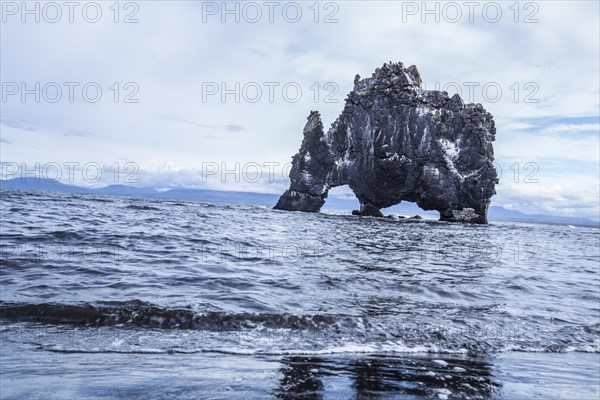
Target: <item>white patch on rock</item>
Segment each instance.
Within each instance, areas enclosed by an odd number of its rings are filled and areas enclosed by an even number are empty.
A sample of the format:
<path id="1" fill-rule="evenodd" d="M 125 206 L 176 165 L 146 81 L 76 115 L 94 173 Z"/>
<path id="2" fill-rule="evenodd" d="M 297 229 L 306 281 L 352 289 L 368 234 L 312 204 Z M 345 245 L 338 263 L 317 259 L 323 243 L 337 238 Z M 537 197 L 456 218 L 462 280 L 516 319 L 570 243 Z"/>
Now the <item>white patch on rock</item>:
<path id="1" fill-rule="evenodd" d="M 421 145 L 425 143 L 429 135 L 428 126 L 426 125 L 423 131 L 423 132 L 421 140 Z"/>
<path id="2" fill-rule="evenodd" d="M 441 147 L 444 152 L 443 157 L 447 165 L 449 170 L 454 174 L 462 181 L 467 177 L 471 176 L 473 174 L 464 175 L 459 172 L 455 165 L 455 162 L 458 157 L 460 148 L 456 143 L 444 138 L 442 138 L 437 141 L 440 143 Z"/>
<path id="3" fill-rule="evenodd" d="M 433 178 L 439 178 L 440 173 L 438 168 L 431 165 L 428 165 L 424 166 L 424 174 Z"/>
<path id="4" fill-rule="evenodd" d="M 424 107 L 421 106 L 416 108 L 416 111 L 419 116 L 423 116 L 429 114 L 431 109 Z"/>
<path id="5" fill-rule="evenodd" d="M 313 181 L 313 177 L 312 177 L 311 173 L 305 170 L 301 172 L 302 174 L 302 178 L 304 182 L 310 183 Z"/>
<path id="6" fill-rule="evenodd" d="M 448 140 L 449 139 L 442 138 L 438 140 L 440 144 L 441 144 L 442 148 L 445 152 L 446 155 L 452 159 L 454 159 L 459 156 L 458 155 L 459 151 L 457 148 L 457 144 Z"/>

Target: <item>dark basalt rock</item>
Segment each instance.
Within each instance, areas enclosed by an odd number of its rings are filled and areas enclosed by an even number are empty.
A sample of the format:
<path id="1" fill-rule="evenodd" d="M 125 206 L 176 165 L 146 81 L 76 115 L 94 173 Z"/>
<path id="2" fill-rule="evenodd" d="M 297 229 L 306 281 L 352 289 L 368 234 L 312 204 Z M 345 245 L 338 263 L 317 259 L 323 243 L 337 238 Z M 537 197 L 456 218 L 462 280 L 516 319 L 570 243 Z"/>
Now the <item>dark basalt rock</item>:
<path id="1" fill-rule="evenodd" d="M 274 208 L 284 210 L 318 212 L 324 203 L 330 188 L 348 184 L 362 205 L 357 215 L 382 216 L 380 209 L 405 201 L 416 202 L 423 210 L 436 210 L 440 212 L 440 220 L 479 223 L 487 223 L 487 211 L 498 180 L 493 164 L 493 142 L 495 138 L 495 125 L 492 116 L 479 104 L 464 104 L 459 95 L 450 98 L 446 92 L 422 90 L 420 74 L 415 66 L 406 67 L 401 63 L 388 63 L 377 69 L 371 78 L 361 79 L 356 77 L 353 91 L 348 94 L 343 112 L 325 134 L 319 112 L 311 111 L 304 129 L 304 138 L 299 151 L 293 158 L 289 188 L 281 197 Z"/>

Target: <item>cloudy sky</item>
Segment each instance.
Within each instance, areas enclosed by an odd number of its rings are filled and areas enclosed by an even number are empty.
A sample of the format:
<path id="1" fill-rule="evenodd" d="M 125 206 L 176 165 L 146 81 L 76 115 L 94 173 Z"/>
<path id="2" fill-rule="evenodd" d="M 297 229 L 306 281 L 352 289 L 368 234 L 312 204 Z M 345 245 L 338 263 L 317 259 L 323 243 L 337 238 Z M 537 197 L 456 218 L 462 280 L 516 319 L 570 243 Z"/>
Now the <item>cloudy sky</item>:
<path id="1" fill-rule="evenodd" d="M 600 26 L 598 1 L 572 1 L 443 3 L 399 2 L 352 1 L 322 2 L 191 2 L 161 1 L 114 2 L 30 3 L 3 1 L 1 32 L 1 155 L 3 177 L 14 177 L 15 165 L 55 178 L 60 165 L 60 180 L 91 186 L 124 183 L 161 188 L 187 187 L 279 193 L 286 188 L 285 174 L 302 138 L 302 129 L 310 110 L 319 110 L 327 127 L 335 120 L 357 73 L 364 77 L 387 60 L 417 66 L 427 88 L 460 93 L 466 102 L 479 102 L 494 115 L 497 124 L 496 163 L 502 177 L 492 204 L 523 211 L 598 218 L 599 188 Z M 96 166 L 104 168 L 99 178 Z"/>

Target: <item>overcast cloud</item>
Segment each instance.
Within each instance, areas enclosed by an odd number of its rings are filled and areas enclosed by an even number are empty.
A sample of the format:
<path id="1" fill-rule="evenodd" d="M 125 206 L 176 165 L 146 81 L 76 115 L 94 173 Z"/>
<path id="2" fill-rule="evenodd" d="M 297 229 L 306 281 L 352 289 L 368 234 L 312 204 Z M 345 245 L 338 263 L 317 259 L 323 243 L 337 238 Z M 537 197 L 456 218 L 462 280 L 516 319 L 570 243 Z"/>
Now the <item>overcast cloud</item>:
<path id="1" fill-rule="evenodd" d="M 465 102 L 479 102 L 494 115 L 497 125 L 496 162 L 503 175 L 492 204 L 530 212 L 598 218 L 599 188 L 600 31 L 598 2 L 523 2 L 514 8 L 514 2 L 479 2 L 470 21 L 469 8 L 461 1 L 453 8 L 429 1 L 428 7 L 439 10 L 439 23 L 435 14 L 422 15 L 422 2 L 377 2 L 369 1 L 302 3 L 274 2 L 272 24 L 266 3 L 228 3 L 229 10 L 238 7 L 240 21 L 235 23 L 235 14 L 222 15 L 222 2 L 121 2 L 117 16 L 111 2 L 98 2 L 103 14 L 97 23 L 85 21 L 82 1 L 75 10 L 70 24 L 67 6 L 57 2 L 63 16 L 54 24 L 55 8 L 39 2 L 40 22 L 34 21 L 35 15 L 23 14 L 22 2 L 2 2 L 0 78 L 2 82 L 0 159 L 4 164 L 97 163 L 108 170 L 117 163 L 119 171 L 118 179 L 106 172 L 100 182 L 87 182 L 75 173 L 75 183 L 95 185 L 119 183 L 133 171 L 137 185 L 158 187 L 197 187 L 277 193 L 286 188 L 285 166 L 300 146 L 303 126 L 310 111 L 319 110 L 327 127 L 335 120 L 357 73 L 367 77 L 387 60 L 417 66 L 428 89 L 445 88 L 451 94 L 460 91 Z M 22 84 L 31 89 L 40 82 L 40 102 L 33 93 L 22 97 Z M 224 175 L 223 168 L 235 170 L 237 162 L 246 171 Z M 260 180 L 253 179 L 257 165 L 264 169 Z M 91 102 L 99 85 L 103 93 L 97 102 Z M 55 103 L 56 91 L 52 81 L 62 88 L 62 94 Z M 234 92 L 237 84 L 241 90 L 222 97 L 222 87 Z M 87 6 L 87 18 L 94 17 L 95 6 Z M 297 3 L 303 14 L 293 23 Z M 255 19 L 258 8 L 262 16 L 255 24 L 246 20 Z M 503 14 L 493 24 L 498 6 Z M 138 23 L 123 23 L 126 17 Z M 90 83 L 86 95 L 81 88 Z"/>

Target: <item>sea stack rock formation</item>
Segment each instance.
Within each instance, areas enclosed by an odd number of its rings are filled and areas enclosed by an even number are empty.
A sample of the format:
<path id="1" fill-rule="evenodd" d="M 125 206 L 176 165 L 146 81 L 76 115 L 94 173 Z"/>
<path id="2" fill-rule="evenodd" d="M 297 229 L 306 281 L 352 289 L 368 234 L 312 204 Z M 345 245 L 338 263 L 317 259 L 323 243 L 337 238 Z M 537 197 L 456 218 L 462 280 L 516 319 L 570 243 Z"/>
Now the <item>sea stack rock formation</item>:
<path id="1" fill-rule="evenodd" d="M 283 210 L 318 212 L 324 204 L 330 188 L 348 184 L 360 202 L 359 215 L 382 216 L 380 209 L 392 206 L 403 201 L 415 202 L 422 210 L 439 210 L 440 220 L 487 224 L 487 211 L 498 181 L 493 162 L 493 150 L 492 143 L 495 139 L 495 126 L 492 115 L 479 104 L 464 104 L 459 95 L 450 96 L 445 92 L 423 90 L 421 86 L 421 79 L 416 66 L 404 67 L 403 63 L 386 63 L 369 78 L 362 79 L 357 75 L 353 89 L 348 96 L 341 114 L 325 134 L 319 112 L 312 111 L 304 128 L 304 138 L 299 151 L 293 158 L 289 188 L 280 198 L 275 208 Z"/>

